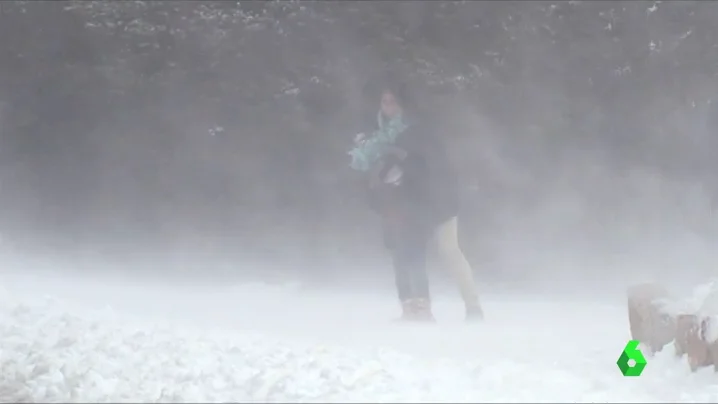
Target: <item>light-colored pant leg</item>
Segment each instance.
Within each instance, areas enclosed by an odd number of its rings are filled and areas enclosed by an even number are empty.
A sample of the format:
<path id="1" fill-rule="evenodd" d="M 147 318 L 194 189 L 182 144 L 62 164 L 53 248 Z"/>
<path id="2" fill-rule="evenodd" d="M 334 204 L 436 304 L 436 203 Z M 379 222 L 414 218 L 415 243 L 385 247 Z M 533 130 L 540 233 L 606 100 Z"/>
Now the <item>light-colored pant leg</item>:
<path id="1" fill-rule="evenodd" d="M 467 307 L 471 306 L 478 307 L 479 303 L 478 294 L 471 266 L 461 250 L 458 240 L 458 222 L 456 216 L 440 224 L 436 230 L 437 248 L 440 262 L 450 273 L 458 284 L 463 299 Z"/>

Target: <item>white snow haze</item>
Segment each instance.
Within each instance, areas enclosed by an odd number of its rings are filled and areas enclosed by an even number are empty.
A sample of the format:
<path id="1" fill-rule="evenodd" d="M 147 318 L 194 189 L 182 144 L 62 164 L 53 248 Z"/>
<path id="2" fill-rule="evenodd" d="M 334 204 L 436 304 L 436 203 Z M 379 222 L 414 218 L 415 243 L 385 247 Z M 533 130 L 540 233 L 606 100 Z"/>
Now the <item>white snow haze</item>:
<path id="1" fill-rule="evenodd" d="M 616 363 L 630 337 L 626 289 L 637 282 L 657 282 L 683 298 L 718 276 L 717 149 L 718 2 L 498 1 L 135 1 L 1 2 L 0 11 L 0 402 L 337 402 L 718 403 L 718 375 L 711 366 L 691 373 L 686 358 L 676 358 L 672 344 L 650 358 L 642 376 L 624 378 Z M 435 324 L 402 323 L 391 259 L 383 243 L 380 221 L 367 202 L 366 175 L 351 168 L 348 153 L 357 133 L 373 133 L 384 83 L 396 78 L 409 124 L 435 129 L 459 175 L 459 240 L 475 274 L 486 319 L 468 323 L 458 288 L 430 250 L 429 273 Z"/>
<path id="2" fill-rule="evenodd" d="M 464 324 L 461 301 L 449 283 L 435 279 L 436 325 L 404 325 L 392 321 L 398 314 L 389 271 L 370 280 L 376 286 L 366 287 L 368 279 L 356 279 L 353 286 L 290 282 L 213 279 L 196 276 L 168 278 L 134 275 L 112 270 L 86 272 L 58 269 L 57 263 L 6 256 L 0 280 L 0 400 L 4 402 L 546 402 L 716 402 L 718 388 L 712 368 L 691 374 L 684 359 L 674 359 L 670 347 L 650 360 L 642 377 L 623 377 L 615 363 L 629 337 L 625 301 L 621 285 L 610 287 L 574 284 L 574 290 L 543 288 L 530 289 L 504 284 L 481 284 L 486 320 L 480 324 Z"/>

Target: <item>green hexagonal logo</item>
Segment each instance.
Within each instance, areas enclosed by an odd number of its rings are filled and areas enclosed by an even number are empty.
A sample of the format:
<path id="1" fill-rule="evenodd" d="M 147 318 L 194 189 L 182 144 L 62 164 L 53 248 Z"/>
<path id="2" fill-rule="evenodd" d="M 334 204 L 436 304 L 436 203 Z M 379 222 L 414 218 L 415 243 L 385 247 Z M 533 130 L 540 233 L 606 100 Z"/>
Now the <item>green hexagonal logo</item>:
<path id="1" fill-rule="evenodd" d="M 643 354 L 639 349 L 639 341 L 635 340 L 630 340 L 617 360 L 617 364 L 623 375 L 636 377 L 641 375 L 646 366 L 647 362 Z"/>

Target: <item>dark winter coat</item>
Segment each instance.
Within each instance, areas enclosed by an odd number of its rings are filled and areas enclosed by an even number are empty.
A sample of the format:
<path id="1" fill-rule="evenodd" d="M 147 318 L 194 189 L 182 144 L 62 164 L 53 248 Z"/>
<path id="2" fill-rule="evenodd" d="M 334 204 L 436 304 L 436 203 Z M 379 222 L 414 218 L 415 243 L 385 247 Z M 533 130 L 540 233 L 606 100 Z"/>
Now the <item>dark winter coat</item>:
<path id="1" fill-rule="evenodd" d="M 396 239 L 408 233 L 422 232 L 428 235 L 441 223 L 458 214 L 459 205 L 458 196 L 458 179 L 440 139 L 427 125 L 412 124 L 401 135 L 389 151 L 380 161 L 371 174 L 369 189 L 370 204 L 382 217 L 387 246 L 391 247 Z M 387 184 L 384 180 L 393 167 L 397 167 L 402 174 L 399 184 Z"/>

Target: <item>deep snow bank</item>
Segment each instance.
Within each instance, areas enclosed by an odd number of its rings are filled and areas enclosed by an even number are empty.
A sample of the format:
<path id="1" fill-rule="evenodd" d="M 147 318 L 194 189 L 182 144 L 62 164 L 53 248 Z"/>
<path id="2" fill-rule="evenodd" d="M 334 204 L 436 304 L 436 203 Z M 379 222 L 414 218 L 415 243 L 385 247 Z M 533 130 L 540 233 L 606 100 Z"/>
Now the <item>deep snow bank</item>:
<path id="1" fill-rule="evenodd" d="M 712 371 L 691 375 L 684 364 L 672 359 L 670 349 L 653 359 L 641 378 L 622 378 L 614 362 L 627 337 L 624 308 L 549 302 L 529 304 L 510 298 L 486 299 L 494 320 L 470 332 L 459 324 L 441 324 L 432 328 L 401 328 L 395 324 L 370 325 L 361 318 L 376 316 L 377 308 L 368 308 L 373 300 L 347 297 L 343 309 L 354 313 L 359 320 L 336 314 L 337 296 L 302 297 L 288 291 L 264 290 L 255 285 L 253 293 L 233 294 L 238 310 L 232 317 L 249 319 L 252 312 L 260 318 L 293 317 L 298 322 L 310 319 L 307 313 L 325 310 L 324 317 L 333 320 L 320 328 L 320 321 L 303 331 L 314 338 L 299 338 L 267 328 L 256 321 L 257 331 L 242 331 L 222 318 L 224 329 L 210 331 L 210 327 L 177 322 L 175 317 L 160 321 L 156 314 L 146 317 L 113 311 L 100 302 L 92 309 L 32 292 L 30 281 L 23 293 L 0 289 L 0 402 L 215 402 L 318 401 L 421 402 L 434 401 L 477 402 L 717 402 L 718 384 Z M 173 301 L 170 292 L 162 296 L 167 305 L 183 310 L 178 302 L 206 302 L 196 312 L 209 311 L 210 306 L 228 302 L 208 299 L 208 295 L 188 296 L 186 290 Z M 146 296 L 138 289 L 131 292 L 135 304 L 149 303 L 151 288 L 147 287 Z M 255 304 L 263 293 L 271 295 L 276 306 Z M 346 343 L 328 337 L 330 328 L 336 337 L 346 333 Z M 289 302 L 296 312 L 285 313 Z M 103 295 L 100 284 L 93 293 Z M 63 290 L 58 283 L 52 289 Z"/>
<path id="2" fill-rule="evenodd" d="M 4 402 L 90 402 L 175 402 L 315 400 L 394 400 L 398 401 L 457 400 L 470 401 L 479 394 L 482 368 L 468 364 L 423 363 L 400 353 L 378 349 L 370 356 L 330 347 L 286 344 L 261 335 L 205 333 L 149 324 L 142 322 L 131 324 L 110 310 L 87 312 L 80 316 L 64 312 L 61 303 L 47 297 L 33 302 L 19 302 L 3 289 L 0 305 L 0 400 Z"/>

